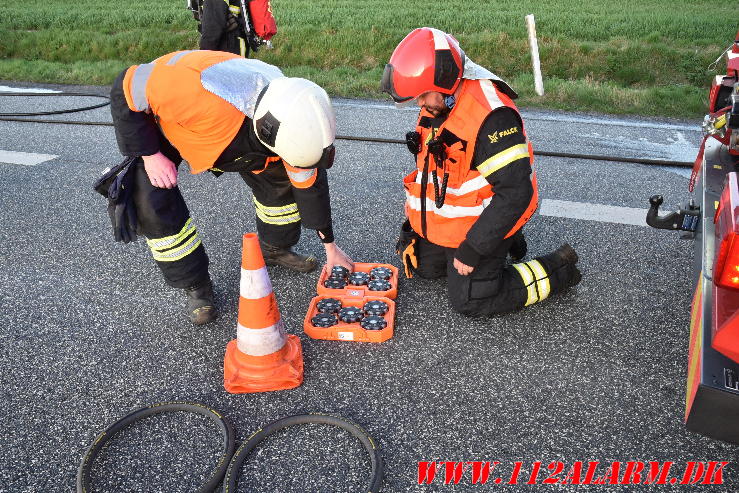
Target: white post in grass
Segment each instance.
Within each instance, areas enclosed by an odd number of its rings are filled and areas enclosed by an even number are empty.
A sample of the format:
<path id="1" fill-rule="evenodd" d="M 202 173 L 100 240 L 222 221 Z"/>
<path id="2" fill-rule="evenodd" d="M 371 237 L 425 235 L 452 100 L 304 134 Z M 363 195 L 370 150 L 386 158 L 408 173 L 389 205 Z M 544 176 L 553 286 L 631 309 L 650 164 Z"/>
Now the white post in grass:
<path id="1" fill-rule="evenodd" d="M 531 53 L 535 86 L 536 93 L 540 96 L 544 96 L 544 90 L 540 64 L 540 62 L 534 17 L 533 13 L 524 17 L 525 18 L 527 26 L 529 42 Z"/>

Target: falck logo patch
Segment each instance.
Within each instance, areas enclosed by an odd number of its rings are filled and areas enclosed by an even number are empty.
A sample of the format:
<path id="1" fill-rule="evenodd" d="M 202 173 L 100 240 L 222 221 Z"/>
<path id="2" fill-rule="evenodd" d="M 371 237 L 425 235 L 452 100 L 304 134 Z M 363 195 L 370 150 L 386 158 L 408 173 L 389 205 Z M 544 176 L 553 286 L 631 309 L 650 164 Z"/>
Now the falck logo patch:
<path id="1" fill-rule="evenodd" d="M 500 138 L 508 136 L 517 133 L 520 129 L 517 127 L 512 127 L 508 129 L 501 131 L 497 131 L 492 134 L 489 134 L 490 143 L 497 143 Z"/>

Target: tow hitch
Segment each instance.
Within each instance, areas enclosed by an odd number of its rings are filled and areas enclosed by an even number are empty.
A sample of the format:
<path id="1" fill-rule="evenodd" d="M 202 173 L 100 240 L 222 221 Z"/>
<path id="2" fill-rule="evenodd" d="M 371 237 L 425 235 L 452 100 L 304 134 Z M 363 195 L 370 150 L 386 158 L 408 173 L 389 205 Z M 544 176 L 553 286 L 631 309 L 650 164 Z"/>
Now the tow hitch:
<path id="1" fill-rule="evenodd" d="M 662 195 L 654 195 L 649 199 L 650 207 L 646 217 L 646 221 L 649 226 L 659 229 L 677 230 L 682 231 L 680 238 L 685 239 L 690 239 L 694 238 L 696 229 L 699 223 L 700 217 L 700 207 L 696 205 L 692 198 L 685 207 L 675 212 L 669 213 L 663 216 L 659 216 L 659 208 L 663 201 Z"/>

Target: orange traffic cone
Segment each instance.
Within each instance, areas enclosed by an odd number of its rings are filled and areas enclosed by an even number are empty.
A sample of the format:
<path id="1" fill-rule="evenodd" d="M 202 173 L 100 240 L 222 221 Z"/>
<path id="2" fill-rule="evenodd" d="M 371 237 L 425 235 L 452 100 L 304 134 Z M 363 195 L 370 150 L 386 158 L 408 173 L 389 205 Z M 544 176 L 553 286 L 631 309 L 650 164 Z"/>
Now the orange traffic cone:
<path id="1" fill-rule="evenodd" d="M 224 388 L 231 393 L 250 393 L 289 389 L 299 386 L 303 380 L 303 364 L 301 343 L 297 336 L 286 334 L 262 254 L 257 234 L 249 233 L 243 236 L 242 264 L 237 332 L 237 339 L 230 341 L 227 346 L 224 362 Z"/>

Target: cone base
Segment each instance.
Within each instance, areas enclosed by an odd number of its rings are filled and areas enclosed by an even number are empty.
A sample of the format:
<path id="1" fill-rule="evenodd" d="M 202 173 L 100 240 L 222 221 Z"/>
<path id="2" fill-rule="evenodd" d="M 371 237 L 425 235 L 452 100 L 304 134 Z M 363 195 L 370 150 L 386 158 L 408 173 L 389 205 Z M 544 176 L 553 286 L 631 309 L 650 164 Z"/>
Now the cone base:
<path id="1" fill-rule="evenodd" d="M 297 387 L 303 383 L 303 367 L 302 348 L 299 337 L 289 334 L 282 349 L 272 354 L 260 357 L 248 356 L 237 349 L 237 341 L 233 340 L 228 343 L 224 360 L 224 387 L 227 392 L 234 394 L 264 392 L 289 389 Z"/>

